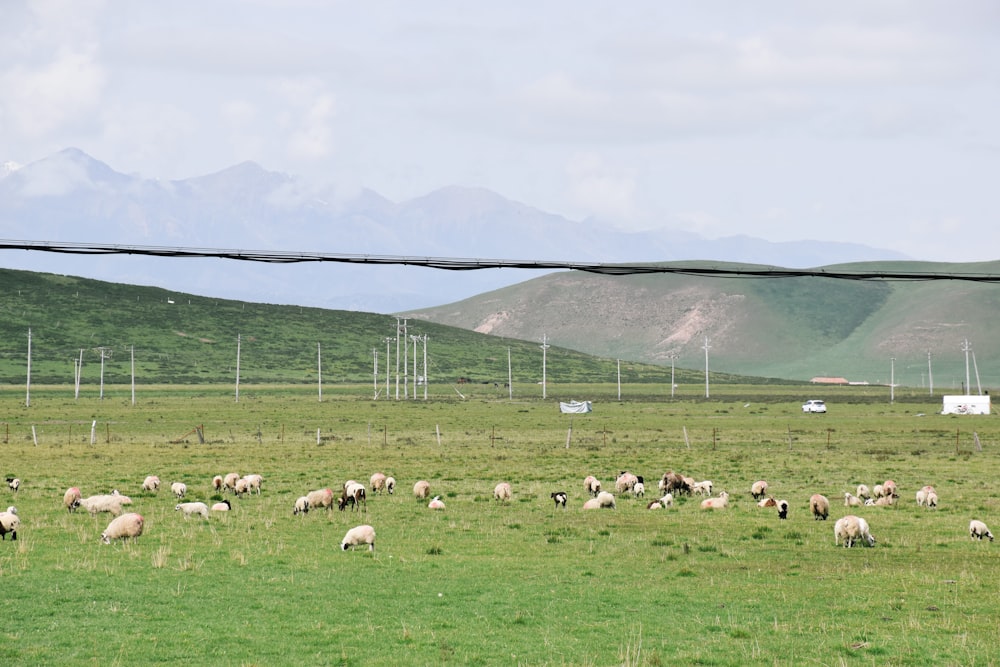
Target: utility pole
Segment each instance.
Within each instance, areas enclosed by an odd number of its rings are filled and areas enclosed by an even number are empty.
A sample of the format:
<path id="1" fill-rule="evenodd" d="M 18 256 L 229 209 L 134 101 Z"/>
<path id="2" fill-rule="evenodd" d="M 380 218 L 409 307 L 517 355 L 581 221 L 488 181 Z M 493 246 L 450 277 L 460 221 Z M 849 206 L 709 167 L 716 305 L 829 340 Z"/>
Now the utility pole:
<path id="1" fill-rule="evenodd" d="M 374 370 L 373 371 L 373 400 L 377 400 L 378 392 L 378 349 L 373 347 Z"/>
<path id="2" fill-rule="evenodd" d="M 618 401 L 621 401 L 621 382 L 620 363 L 620 359 L 617 359 L 617 397 Z"/>
<path id="3" fill-rule="evenodd" d="M 130 348 L 130 355 L 131 359 L 130 363 L 131 369 L 131 404 L 135 406 L 135 371 L 134 348 L 134 344 Z"/>
<path id="4" fill-rule="evenodd" d="M 29 327 L 28 332 L 27 362 L 26 389 L 26 401 L 25 403 L 26 407 L 30 407 L 30 395 L 31 373 L 31 330 Z"/>
<path id="5" fill-rule="evenodd" d="M 408 347 L 407 343 L 408 339 L 407 332 L 407 319 L 403 319 L 402 328 L 402 337 L 404 358 L 403 359 L 403 396 L 404 400 L 408 398 Z"/>
<path id="6" fill-rule="evenodd" d="M 384 341 L 386 344 L 386 351 L 385 362 L 386 376 L 385 399 L 389 401 L 390 387 L 390 367 L 389 363 L 390 359 L 390 343 L 396 340 L 392 337 L 385 337 Z"/>
<path id="7" fill-rule="evenodd" d="M 322 375 L 321 352 L 321 343 L 317 341 L 317 361 L 318 393 L 318 402 L 322 402 Z M 376 361 L 377 364 L 377 358 Z"/>
<path id="8" fill-rule="evenodd" d="M 967 339 L 965 339 L 963 343 L 962 349 L 965 354 L 965 395 L 971 395 L 971 390 L 969 370 L 969 354 L 971 347 Z"/>
<path id="9" fill-rule="evenodd" d="M 894 389 L 895 385 L 894 378 L 894 365 L 895 359 L 894 357 L 890 359 L 891 363 L 890 378 L 890 403 L 894 403 Z"/>
<path id="10" fill-rule="evenodd" d="M 543 352 L 543 377 L 542 381 L 543 395 L 543 399 L 547 399 L 547 379 L 546 375 L 547 357 L 547 350 L 550 346 L 547 342 L 547 335 L 543 334 L 543 344 L 540 346 Z"/>
<path id="11" fill-rule="evenodd" d="M 511 357 L 511 349 L 508 345 L 508 388 L 509 400 L 512 400 L 512 380 Z"/>
<path id="12" fill-rule="evenodd" d="M 417 344 L 420 340 L 420 335 L 411 335 L 410 338 L 413 344 L 413 386 L 412 399 L 417 400 L 417 384 L 418 380 L 417 365 L 418 361 L 417 356 Z"/>
<path id="13" fill-rule="evenodd" d="M 400 360 L 399 349 L 401 333 L 401 323 L 400 318 L 397 318 L 397 323 L 395 341 L 396 342 L 395 377 L 395 400 L 399 401 L 399 372 Z"/>
<path id="14" fill-rule="evenodd" d="M 235 402 L 239 403 L 239 393 L 240 371 L 241 342 L 241 334 L 238 334 L 237 347 L 236 372 L 235 397 Z"/>
<path id="15" fill-rule="evenodd" d="M 672 399 L 675 395 L 675 361 L 678 357 L 678 355 L 674 353 L 670 353 L 669 357 L 671 361 L 671 390 L 670 394 Z"/>
<path id="16" fill-rule="evenodd" d="M 933 380 L 931 362 L 931 353 L 929 350 L 927 353 L 928 369 L 929 391 L 929 395 L 932 396 L 934 395 L 933 384 Z"/>
<path id="17" fill-rule="evenodd" d="M 709 338 L 705 335 L 705 340 L 703 348 L 705 352 L 705 397 L 709 399 L 709 354 L 708 352 L 710 347 L 709 342 Z"/>
<path id="18" fill-rule="evenodd" d="M 102 347 L 98 347 L 97 350 L 99 352 L 101 360 L 100 383 L 99 399 L 103 401 L 104 395 L 104 375 L 105 359 L 112 357 L 112 351 L 110 348 Z"/>
<path id="19" fill-rule="evenodd" d="M 426 401 L 428 397 L 428 388 L 429 380 L 427 366 L 427 343 L 428 337 L 425 333 L 422 338 L 423 344 L 423 386 L 424 392 L 423 399 Z"/>

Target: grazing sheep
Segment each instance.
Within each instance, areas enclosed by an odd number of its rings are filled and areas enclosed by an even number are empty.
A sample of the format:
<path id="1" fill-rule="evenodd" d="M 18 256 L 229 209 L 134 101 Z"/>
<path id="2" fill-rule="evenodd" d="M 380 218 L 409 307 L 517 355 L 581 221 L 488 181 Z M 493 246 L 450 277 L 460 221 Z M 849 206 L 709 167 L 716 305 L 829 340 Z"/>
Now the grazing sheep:
<path id="1" fill-rule="evenodd" d="M 305 511 L 309 509 L 318 508 L 322 507 L 331 511 L 334 500 L 334 495 L 331 489 L 326 488 L 324 489 L 316 490 L 309 492 L 306 496 L 306 503 L 307 507 Z"/>
<path id="2" fill-rule="evenodd" d="M 186 485 L 182 482 L 175 482 L 171 484 L 171 491 L 175 496 L 176 498 L 180 499 L 184 497 L 186 493 Z"/>
<path id="3" fill-rule="evenodd" d="M 704 480 L 706 481 L 696 482 L 692 488 L 692 492 L 696 495 L 712 496 L 713 482 L 709 480 Z"/>
<path id="4" fill-rule="evenodd" d="M 658 485 L 659 490 L 664 493 L 681 494 L 692 494 L 692 488 L 685 477 L 673 471 L 668 471 L 663 477 L 661 481 Z"/>
<path id="5" fill-rule="evenodd" d="M 859 484 L 856 490 L 856 494 L 860 499 L 865 500 L 871 498 L 871 491 L 867 485 L 863 484 Z"/>
<path id="6" fill-rule="evenodd" d="M 922 506 L 927 505 L 927 499 L 930 494 L 935 494 L 936 498 L 936 492 L 933 486 L 926 485 L 916 492 L 916 501 L 918 506 Z"/>
<path id="7" fill-rule="evenodd" d="M 820 494 L 814 494 L 810 497 L 809 504 L 811 512 L 815 520 L 825 520 L 828 518 L 830 505 L 828 499 L 824 496 Z"/>
<path id="8" fill-rule="evenodd" d="M 845 500 L 845 507 L 858 507 L 863 505 L 863 502 L 861 498 L 852 494 L 849 492 L 845 492 L 844 496 Z"/>
<path id="9" fill-rule="evenodd" d="M 877 499 L 885 495 L 883 487 L 881 484 L 877 484 L 872 487 L 872 498 Z"/>
<path id="10" fill-rule="evenodd" d="M 729 494 L 723 490 L 718 497 L 707 498 L 702 501 L 700 505 L 701 509 L 724 509 L 728 507 L 728 500 Z"/>
<path id="11" fill-rule="evenodd" d="M 636 497 L 644 497 L 644 481 L 642 476 L 637 476 L 638 481 L 636 483 L 633 487 L 632 492 Z"/>
<path id="12" fill-rule="evenodd" d="M 297 498 L 293 506 L 293 515 L 302 514 L 308 513 L 309 507 L 309 502 L 307 496 L 302 496 Z"/>
<path id="13" fill-rule="evenodd" d="M 207 505 L 203 502 L 188 502 L 175 505 L 175 511 L 181 511 L 186 519 L 194 514 L 197 514 L 207 519 L 209 510 Z"/>
<path id="14" fill-rule="evenodd" d="M 890 506 L 894 505 L 898 497 L 894 495 L 884 495 L 874 500 L 873 505 L 882 507 L 885 506 Z"/>
<path id="15" fill-rule="evenodd" d="M 875 538 L 871 534 L 867 521 L 863 518 L 852 515 L 848 515 L 838 520 L 835 524 L 835 546 L 839 545 L 840 540 L 844 540 L 844 548 L 850 548 L 860 540 L 870 546 L 874 546 L 876 542 Z"/>
<path id="16" fill-rule="evenodd" d="M 368 549 L 373 552 L 375 547 L 375 532 L 372 526 L 368 525 L 361 525 L 348 530 L 341 543 L 342 550 L 347 551 L 349 548 L 366 544 L 368 545 Z"/>
<path id="17" fill-rule="evenodd" d="M 82 497 L 81 490 L 77 487 L 70 487 L 64 494 L 63 503 L 68 511 L 73 512 L 79 507 L 79 502 Z"/>
<path id="18" fill-rule="evenodd" d="M 160 486 L 160 480 L 158 476 L 154 475 L 149 475 L 144 480 L 142 484 L 141 490 L 145 492 L 157 492 Z"/>
<path id="19" fill-rule="evenodd" d="M 420 480 L 413 485 L 413 494 L 416 499 L 423 500 L 429 496 L 429 492 L 430 486 L 428 481 Z"/>
<path id="20" fill-rule="evenodd" d="M 244 477 L 237 480 L 234 488 L 234 493 L 238 498 L 244 495 L 249 492 L 250 485 L 249 481 Z"/>
<path id="21" fill-rule="evenodd" d="M 499 482 L 494 489 L 494 499 L 498 501 L 505 502 L 510 501 L 512 496 L 511 485 L 507 482 Z"/>
<path id="22" fill-rule="evenodd" d="M 759 500 L 767 495 L 768 483 L 762 479 L 753 483 L 751 487 L 751 495 L 755 500 Z"/>
<path id="23" fill-rule="evenodd" d="M 778 515 L 779 519 L 783 520 L 787 519 L 787 516 L 789 505 L 787 501 L 782 499 L 777 501 Z"/>
<path id="24" fill-rule="evenodd" d="M 354 482 L 350 482 L 344 488 L 338 502 L 338 509 L 343 511 L 349 503 L 352 507 L 352 511 L 360 510 L 363 505 L 365 513 L 367 511 L 366 498 L 366 490 L 364 485 Z"/>
<path id="25" fill-rule="evenodd" d="M 7 477 L 6 479 L 8 486 L 12 492 L 16 493 L 20 487 L 21 481 L 18 477 Z"/>
<path id="26" fill-rule="evenodd" d="M 617 493 L 631 492 L 638 481 L 637 476 L 627 471 L 621 471 L 615 482 L 615 488 Z"/>
<path id="27" fill-rule="evenodd" d="M 984 538 L 988 538 L 992 542 L 994 538 L 991 532 L 985 523 L 979 520 L 972 520 L 969 525 L 970 538 L 974 540 L 977 539 L 981 540 Z"/>
<path id="28" fill-rule="evenodd" d="M 652 501 L 647 505 L 647 509 L 664 509 L 668 507 L 672 507 L 674 499 L 672 494 L 667 493 L 659 499 Z"/>
<path id="29" fill-rule="evenodd" d="M 116 539 L 135 541 L 138 537 L 142 535 L 144 527 L 144 518 L 140 515 L 136 513 L 126 513 L 112 520 L 100 537 L 102 543 L 107 544 Z"/>
<path id="30" fill-rule="evenodd" d="M 370 479 L 371 493 L 376 494 L 380 493 L 385 489 L 386 475 L 380 472 L 376 472 L 371 475 Z"/>
<path id="31" fill-rule="evenodd" d="M 445 505 L 443 501 L 440 500 L 440 496 L 435 496 L 428 505 L 428 508 L 434 510 L 441 510 L 445 509 Z"/>
<path id="32" fill-rule="evenodd" d="M 17 531 L 20 525 L 20 520 L 15 507 L 11 506 L 5 511 L 0 513 L 0 537 L 5 541 L 7 532 L 12 535 L 12 541 L 17 539 Z"/>
<path id="33" fill-rule="evenodd" d="M 550 498 L 555 502 L 555 507 L 557 508 L 561 506 L 564 510 L 565 508 L 568 497 L 566 492 L 558 491 L 550 494 Z"/>
<path id="34" fill-rule="evenodd" d="M 938 504 L 938 497 L 935 491 L 932 491 L 928 493 L 926 500 L 926 505 L 928 508 L 932 508 L 936 509 Z"/>
<path id="35" fill-rule="evenodd" d="M 210 509 L 213 511 L 223 511 L 223 512 L 231 510 L 231 505 L 228 499 L 223 499 L 223 500 L 212 505 Z"/>
<path id="36" fill-rule="evenodd" d="M 596 498 L 599 507 L 603 509 L 616 509 L 616 503 L 615 496 L 609 492 L 601 491 Z"/>
<path id="37" fill-rule="evenodd" d="M 241 478 L 246 481 L 246 488 L 247 492 L 251 493 L 255 492 L 258 496 L 261 494 L 263 479 L 262 475 L 258 474 L 249 474 Z"/>
<path id="38" fill-rule="evenodd" d="M 590 496 L 595 497 L 601 490 L 601 482 L 593 476 L 589 475 L 584 480 L 584 489 Z"/>
<path id="39" fill-rule="evenodd" d="M 226 474 L 223 481 L 223 487 L 228 491 L 235 494 L 236 484 L 241 477 L 239 473 L 235 472 L 231 472 Z"/>
<path id="40" fill-rule="evenodd" d="M 392 495 L 396 486 L 396 482 L 395 478 L 390 476 L 386 478 L 385 485 L 388 494 Z"/>
<path id="41" fill-rule="evenodd" d="M 103 512 L 107 512 L 118 516 L 122 511 L 122 505 L 131 504 L 131 500 L 128 496 L 109 494 L 104 494 L 76 500 L 77 505 L 84 508 L 92 515 Z"/>
<path id="42" fill-rule="evenodd" d="M 596 497 L 595 498 L 591 498 L 587 500 L 584 504 L 582 509 L 587 510 L 600 509 L 600 504 Z"/>
<path id="43" fill-rule="evenodd" d="M 896 483 L 892 479 L 887 479 L 882 485 L 883 495 L 888 496 L 897 496 L 898 494 Z"/>
<path id="44" fill-rule="evenodd" d="M 215 475 L 212 480 L 212 486 L 213 490 L 217 492 L 221 492 L 224 487 L 224 478 L 220 475 Z"/>
<path id="45" fill-rule="evenodd" d="M 763 508 L 772 507 L 776 507 L 777 503 L 773 496 L 769 496 L 765 498 L 758 501 L 757 506 Z"/>

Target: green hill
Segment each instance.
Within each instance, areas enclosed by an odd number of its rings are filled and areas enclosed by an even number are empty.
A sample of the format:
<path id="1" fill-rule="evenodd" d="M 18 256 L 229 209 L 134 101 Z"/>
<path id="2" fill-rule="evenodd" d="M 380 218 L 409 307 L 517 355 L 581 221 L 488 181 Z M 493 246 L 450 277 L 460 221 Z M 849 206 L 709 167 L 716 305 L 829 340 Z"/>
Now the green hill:
<path id="1" fill-rule="evenodd" d="M 841 280 L 821 277 L 798 277 L 757 279 L 670 274 L 609 276 L 569 271 L 552 274 L 452 304 L 411 313 L 407 316 L 497 335 L 533 339 L 546 334 L 554 344 L 602 356 L 669 365 L 671 354 L 684 368 L 704 367 L 705 337 L 709 342 L 710 367 L 732 373 L 807 381 L 816 376 L 840 377 L 859 382 L 888 383 L 893 372 L 895 383 L 916 387 L 934 384 L 935 390 L 961 392 L 966 379 L 964 341 L 970 341 L 970 385 L 977 389 L 976 369 L 983 387 L 1000 384 L 1000 340 L 991 334 L 1000 326 L 1000 285 L 952 280 L 914 282 Z M 931 272 L 994 275 L 1000 274 L 1000 262 L 965 264 L 906 262 L 879 262 L 826 267 L 830 270 Z M 692 267 L 766 268 L 704 262 L 687 262 Z"/>

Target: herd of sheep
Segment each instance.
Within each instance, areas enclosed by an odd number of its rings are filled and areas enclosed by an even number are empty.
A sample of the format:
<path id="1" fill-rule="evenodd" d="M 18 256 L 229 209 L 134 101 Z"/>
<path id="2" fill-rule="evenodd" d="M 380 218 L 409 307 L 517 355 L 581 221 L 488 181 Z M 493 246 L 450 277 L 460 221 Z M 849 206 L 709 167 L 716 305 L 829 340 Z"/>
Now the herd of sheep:
<path id="1" fill-rule="evenodd" d="M 79 488 L 74 486 L 65 491 L 62 504 L 70 513 L 82 508 L 93 516 L 99 513 L 109 513 L 115 516 L 99 538 L 105 545 L 117 540 L 135 540 L 142 535 L 146 520 L 136 512 L 123 513 L 123 507 L 132 504 L 132 498 L 115 490 L 110 493 L 83 497 Z M 713 496 L 713 481 L 700 481 L 669 471 L 658 481 L 659 497 L 645 505 L 650 510 L 673 508 L 675 495 L 705 496 L 699 504 L 702 510 L 724 510 L 729 507 L 729 493 L 725 491 Z M 354 480 L 347 480 L 337 497 L 331 488 L 314 490 L 294 500 L 292 515 L 306 514 L 311 510 L 331 510 L 335 503 L 342 512 L 349 505 L 353 511 L 367 512 L 368 487 Z M 892 506 L 900 499 L 895 481 L 887 480 L 870 488 L 864 484 L 857 485 L 855 493 L 844 492 L 844 505 L 848 508 L 866 506 Z M 836 520 L 834 528 L 835 546 L 851 547 L 857 544 L 874 546 L 876 542 L 866 519 L 851 514 Z M 260 474 L 240 475 L 236 472 L 213 477 L 211 484 L 213 491 L 240 496 L 261 493 L 264 479 Z M 583 483 L 587 498 L 582 509 L 616 509 L 616 495 L 604 489 L 596 477 L 588 474 Z M 789 502 L 768 494 L 769 484 L 760 479 L 751 485 L 750 494 L 760 508 L 776 508 L 780 519 L 787 519 Z M 174 508 L 186 518 L 196 516 L 207 519 L 211 512 L 228 512 L 232 506 L 227 498 L 210 506 L 204 502 L 178 502 Z M 342 550 L 365 545 L 374 552 L 375 532 L 372 526 L 365 524 L 349 529 L 341 543 Z M 614 489 L 619 496 L 626 494 L 639 498 L 645 495 L 644 478 L 622 470 L 616 477 Z M 11 506 L 0 514 L 0 536 L 4 541 L 9 533 L 15 541 L 21 522 L 16 507 Z M 397 480 L 377 471 L 369 479 L 371 494 L 394 493 Z M 809 499 L 809 511 L 815 520 L 826 520 L 831 512 L 828 497 L 814 493 Z M 927 485 L 916 492 L 916 505 L 933 509 L 938 506 L 938 495 L 933 486 Z M 969 523 L 969 535 L 972 540 L 993 539 L 992 533 L 983 521 L 974 519 Z M 504 481 L 494 486 L 493 499 L 501 503 L 510 502 L 513 494 L 511 483 Z M 422 502 L 430 496 L 430 483 L 420 479 L 413 485 L 413 496 Z M 141 490 L 145 493 L 157 493 L 160 487 L 160 478 L 151 474 L 142 481 Z M 186 496 L 187 486 L 182 482 L 172 482 L 170 492 L 180 501 Z M 564 490 L 549 494 L 557 508 L 566 506 L 568 495 Z M 433 510 L 445 510 L 445 505 L 439 496 L 434 496 L 426 506 Z M 20 478 L 7 477 L 8 487 L 15 495 L 21 486 Z"/>

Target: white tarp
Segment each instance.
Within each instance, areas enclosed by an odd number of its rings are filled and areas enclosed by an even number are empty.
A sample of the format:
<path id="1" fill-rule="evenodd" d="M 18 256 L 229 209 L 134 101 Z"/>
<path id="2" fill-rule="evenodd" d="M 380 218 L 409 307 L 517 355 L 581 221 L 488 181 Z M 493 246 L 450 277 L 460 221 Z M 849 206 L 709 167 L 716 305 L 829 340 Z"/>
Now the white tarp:
<path id="1" fill-rule="evenodd" d="M 943 396 L 943 405 L 942 414 L 975 414 L 986 415 L 990 414 L 990 395 L 959 395 L 947 396 Z"/>
<path id="2" fill-rule="evenodd" d="M 561 413 L 568 413 L 575 414 L 588 413 L 592 412 L 592 401 L 586 401 L 580 402 L 578 401 L 572 401 L 568 402 L 560 402 L 560 409 Z"/>

